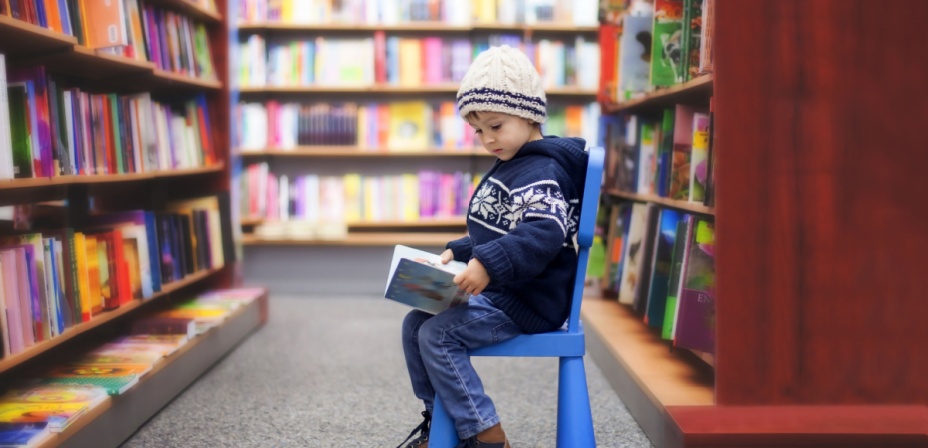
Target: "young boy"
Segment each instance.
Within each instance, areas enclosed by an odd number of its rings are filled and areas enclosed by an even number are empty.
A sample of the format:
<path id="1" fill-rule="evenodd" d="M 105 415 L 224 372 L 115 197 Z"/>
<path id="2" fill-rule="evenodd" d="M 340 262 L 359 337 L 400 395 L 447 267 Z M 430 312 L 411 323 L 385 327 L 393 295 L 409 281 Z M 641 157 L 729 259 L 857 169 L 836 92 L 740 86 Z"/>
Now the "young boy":
<path id="1" fill-rule="evenodd" d="M 569 313 L 572 282 L 577 263 L 575 244 L 580 202 L 588 157 L 583 139 L 542 136 L 540 125 L 546 121 L 546 97 L 538 74 L 526 55 L 506 45 L 490 48 L 476 57 L 462 81 L 456 98 L 460 114 L 474 129 L 484 147 L 498 158 L 478 185 L 471 200 L 467 220 L 468 237 L 450 242 L 442 255 L 443 261 L 460 260 L 469 266 L 453 279 L 459 288 L 472 295 L 467 303 L 433 315 L 415 309 L 404 318 L 402 335 L 404 352 L 414 392 L 425 404 L 424 421 L 410 436 L 420 433 L 406 448 L 427 448 L 433 400 L 436 392 L 452 417 L 462 443 L 459 447 L 509 448 L 506 437 L 495 409 L 468 357 L 467 351 L 509 339 L 521 334 L 552 331 L 564 325 Z"/>

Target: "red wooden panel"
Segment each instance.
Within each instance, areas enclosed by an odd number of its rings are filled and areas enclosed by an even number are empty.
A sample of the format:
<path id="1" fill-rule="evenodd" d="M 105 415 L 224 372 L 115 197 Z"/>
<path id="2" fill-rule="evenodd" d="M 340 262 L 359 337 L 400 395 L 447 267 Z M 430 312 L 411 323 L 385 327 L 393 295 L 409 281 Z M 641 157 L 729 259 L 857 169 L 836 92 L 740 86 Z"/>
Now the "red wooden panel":
<path id="1" fill-rule="evenodd" d="M 696 447 L 720 446 L 847 447 L 928 447 L 928 407 L 922 406 L 669 406 L 666 410 L 674 424 L 677 434 L 675 438 L 679 446 Z"/>
<path id="2" fill-rule="evenodd" d="M 862 0 L 721 1 L 716 1 L 715 72 L 717 194 L 718 329 L 716 399 L 719 404 L 818 403 L 928 403 L 926 344 L 928 340 L 928 300 L 922 286 L 928 270 L 928 208 L 920 197 L 928 193 L 928 150 L 925 137 L 928 126 L 928 47 L 923 41 L 928 2 L 913 0 L 884 3 Z"/>

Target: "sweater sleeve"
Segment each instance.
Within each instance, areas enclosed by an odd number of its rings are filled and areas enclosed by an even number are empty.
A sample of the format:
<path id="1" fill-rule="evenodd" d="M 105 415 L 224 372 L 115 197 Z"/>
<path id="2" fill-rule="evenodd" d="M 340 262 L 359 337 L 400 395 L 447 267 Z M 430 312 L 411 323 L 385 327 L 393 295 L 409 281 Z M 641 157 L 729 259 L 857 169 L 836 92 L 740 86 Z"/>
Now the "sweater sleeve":
<path id="1" fill-rule="evenodd" d="M 513 213 L 516 224 L 506 235 L 473 248 L 473 254 L 484 266 L 494 282 L 503 283 L 536 277 L 550 263 L 564 246 L 569 234 L 576 230 L 570 226 L 570 215 L 572 208 L 566 199 L 559 184 L 554 181 L 536 183 L 520 192 L 513 202 L 520 205 Z"/>
<path id="2" fill-rule="evenodd" d="M 472 242 L 470 236 L 467 236 L 450 242 L 446 245 L 446 249 L 451 249 L 452 251 L 454 260 L 466 263 L 469 261 L 472 256 Z"/>

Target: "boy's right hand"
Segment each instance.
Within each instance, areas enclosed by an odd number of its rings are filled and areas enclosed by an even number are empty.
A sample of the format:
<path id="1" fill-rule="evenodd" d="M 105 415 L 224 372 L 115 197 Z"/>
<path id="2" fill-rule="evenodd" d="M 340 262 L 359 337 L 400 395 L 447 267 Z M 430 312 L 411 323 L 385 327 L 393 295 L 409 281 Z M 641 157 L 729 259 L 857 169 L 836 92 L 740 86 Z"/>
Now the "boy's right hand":
<path id="1" fill-rule="evenodd" d="M 453 253 L 451 249 L 446 249 L 441 255 L 441 260 L 443 264 L 446 264 L 453 260 Z"/>

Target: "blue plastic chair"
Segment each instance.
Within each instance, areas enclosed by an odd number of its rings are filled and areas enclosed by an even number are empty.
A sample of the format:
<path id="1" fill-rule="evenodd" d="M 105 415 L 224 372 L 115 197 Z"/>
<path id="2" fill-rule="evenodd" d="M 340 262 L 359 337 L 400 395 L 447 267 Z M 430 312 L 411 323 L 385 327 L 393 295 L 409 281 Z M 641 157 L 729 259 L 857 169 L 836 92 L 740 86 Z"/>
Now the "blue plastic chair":
<path id="1" fill-rule="evenodd" d="M 579 247 L 577 272 L 575 276 L 571 308 L 567 327 L 549 333 L 522 335 L 506 341 L 471 351 L 469 356 L 542 357 L 559 357 L 557 434 L 557 448 L 591 448 L 596 446 L 583 358 L 585 351 L 584 332 L 579 318 L 589 252 L 593 239 L 602 179 L 604 152 L 602 148 L 595 147 L 591 149 L 586 175 L 577 240 Z M 453 422 L 439 398 L 435 396 L 429 443 L 429 448 L 454 448 L 459 442 Z"/>

